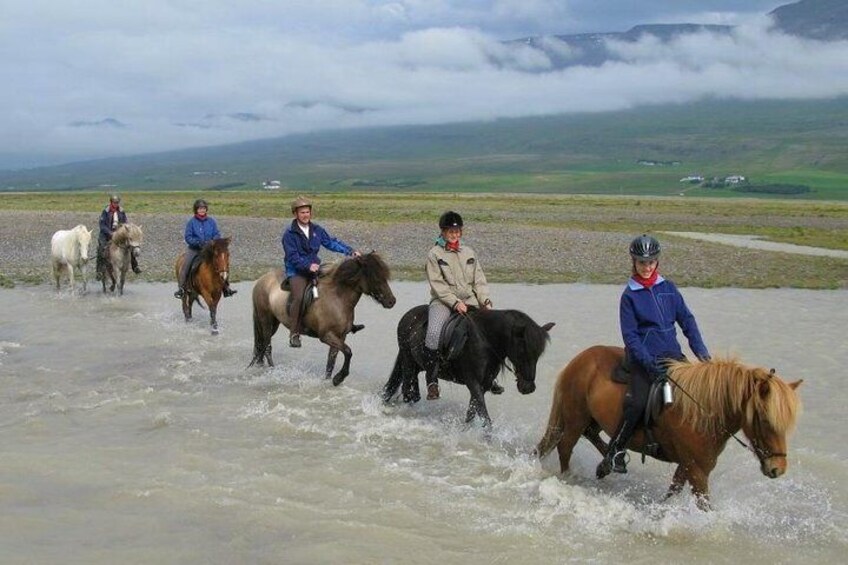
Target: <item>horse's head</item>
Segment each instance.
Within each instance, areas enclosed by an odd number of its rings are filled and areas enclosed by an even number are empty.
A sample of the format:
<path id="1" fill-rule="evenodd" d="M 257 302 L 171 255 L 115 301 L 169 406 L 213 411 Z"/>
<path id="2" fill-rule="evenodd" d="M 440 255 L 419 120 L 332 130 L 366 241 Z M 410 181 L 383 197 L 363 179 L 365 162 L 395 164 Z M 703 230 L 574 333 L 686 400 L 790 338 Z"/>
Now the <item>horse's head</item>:
<path id="1" fill-rule="evenodd" d="M 513 324 L 510 338 L 507 343 L 507 357 L 511 362 L 515 372 L 517 389 L 522 394 L 529 394 L 535 391 L 536 387 L 535 382 L 537 363 L 544 351 L 549 340 L 549 330 L 555 325 L 552 321 L 540 327 L 527 315 L 519 311 L 508 311 L 508 313 L 516 318 Z"/>
<path id="2" fill-rule="evenodd" d="M 119 226 L 112 235 L 112 242 L 119 247 L 129 250 L 133 256 L 140 257 L 140 250 L 143 238 L 143 233 L 140 226 L 131 223 L 127 223 Z"/>
<path id="3" fill-rule="evenodd" d="M 770 478 L 777 478 L 785 473 L 787 466 L 787 436 L 794 427 L 801 406 L 796 390 L 803 380 L 786 383 L 774 374 L 774 369 L 768 372 L 761 368 L 752 369 L 750 396 L 745 407 L 742 429 L 750 442 L 752 450 L 759 460 L 762 474 Z"/>
<path id="4" fill-rule="evenodd" d="M 341 263 L 336 270 L 333 278 L 343 284 L 354 287 L 360 292 L 371 297 L 385 308 L 391 308 L 396 304 L 396 299 L 389 285 L 390 273 L 389 267 L 375 251 L 368 253 Z"/>
<path id="5" fill-rule="evenodd" d="M 89 248 L 93 231 L 94 230 L 89 230 L 83 225 L 79 225 L 74 228 L 77 234 L 77 240 L 79 244 L 79 256 L 82 263 L 86 263 L 89 259 Z"/>
<path id="6" fill-rule="evenodd" d="M 209 258 L 215 271 L 224 281 L 228 280 L 230 254 L 229 249 L 230 237 L 212 240 L 208 245 L 208 250 Z"/>

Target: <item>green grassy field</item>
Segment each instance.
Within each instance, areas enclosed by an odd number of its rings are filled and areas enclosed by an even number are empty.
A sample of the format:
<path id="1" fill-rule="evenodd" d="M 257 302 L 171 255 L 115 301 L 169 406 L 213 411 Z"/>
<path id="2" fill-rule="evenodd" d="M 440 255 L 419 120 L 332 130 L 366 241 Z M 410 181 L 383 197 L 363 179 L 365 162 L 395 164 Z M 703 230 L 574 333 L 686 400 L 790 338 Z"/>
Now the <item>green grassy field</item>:
<path id="1" fill-rule="evenodd" d="M 727 190 L 699 189 L 678 182 L 691 173 L 709 177 L 742 174 L 754 184 L 787 183 L 809 186 L 812 191 L 794 199 L 848 201 L 848 98 L 817 101 L 763 101 L 749 102 L 714 100 L 692 104 L 642 107 L 624 111 L 497 120 L 487 122 L 349 130 L 299 135 L 226 146 L 103 160 L 25 171 L 0 171 L 0 191 L 107 191 L 111 185 L 122 191 L 157 190 L 256 190 L 264 180 L 277 179 L 292 190 L 315 192 L 336 191 L 521 193 L 662 196 L 688 195 L 738 199 L 752 197 Z M 640 160 L 655 161 L 665 166 L 639 165 Z M 757 195 L 764 199 L 785 197 Z"/>

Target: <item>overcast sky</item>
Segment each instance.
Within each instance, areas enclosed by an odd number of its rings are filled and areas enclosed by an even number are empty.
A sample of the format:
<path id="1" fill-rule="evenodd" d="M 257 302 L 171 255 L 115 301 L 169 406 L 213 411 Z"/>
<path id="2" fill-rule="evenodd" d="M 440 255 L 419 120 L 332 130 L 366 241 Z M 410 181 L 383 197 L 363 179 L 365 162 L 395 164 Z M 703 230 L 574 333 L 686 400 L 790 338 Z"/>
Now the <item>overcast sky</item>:
<path id="1" fill-rule="evenodd" d="M 74 160 L 218 144 L 338 127 L 435 123 L 569 112 L 622 109 L 645 103 L 682 102 L 710 96 L 749 98 L 816 98 L 848 94 L 848 42 L 819 43 L 770 32 L 766 13 L 787 1 L 759 0 L 269 0 L 77 0 L 0 0 L 0 169 Z M 625 61 L 596 68 L 574 67 L 554 71 L 541 53 L 519 44 L 507 46 L 501 41 L 529 36 L 626 30 L 640 23 L 683 23 L 736 24 L 732 36 L 691 35 L 668 45 L 649 40 L 616 47 Z"/>

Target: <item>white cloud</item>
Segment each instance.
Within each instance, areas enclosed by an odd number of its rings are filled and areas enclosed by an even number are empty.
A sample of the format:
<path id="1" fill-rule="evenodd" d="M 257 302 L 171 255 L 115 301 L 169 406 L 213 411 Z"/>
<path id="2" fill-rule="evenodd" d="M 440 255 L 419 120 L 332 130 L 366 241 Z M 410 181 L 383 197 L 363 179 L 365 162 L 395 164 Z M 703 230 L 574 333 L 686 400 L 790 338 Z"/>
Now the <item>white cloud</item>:
<path id="1" fill-rule="evenodd" d="M 1 154 L 72 159 L 210 145 L 328 128 L 373 125 L 424 124 L 565 112 L 613 110 L 645 103 L 680 102 L 707 96 L 730 96 L 746 98 L 823 97 L 848 94 L 848 44 L 807 41 L 768 32 L 760 17 L 729 35 L 702 33 L 681 37 L 667 45 L 647 37 L 634 44 L 612 44 L 624 61 L 593 68 L 551 69 L 547 56 L 520 43 L 504 44 L 499 33 L 520 19 L 534 33 L 580 12 L 586 2 L 542 0 L 399 0 L 395 1 L 331 0 L 272 2 L 250 0 L 240 3 L 192 0 L 154 0 L 144 3 L 84 0 L 80 8 L 63 8 L 45 0 L 11 1 L 0 25 L 0 80 L 6 87 L 0 93 Z M 113 118 L 127 127 L 74 127 L 74 122 L 97 123 Z M 559 56 L 574 55 L 566 44 L 549 39 L 545 45 L 557 47 Z M 261 116 L 261 120 L 233 119 L 238 112 Z"/>

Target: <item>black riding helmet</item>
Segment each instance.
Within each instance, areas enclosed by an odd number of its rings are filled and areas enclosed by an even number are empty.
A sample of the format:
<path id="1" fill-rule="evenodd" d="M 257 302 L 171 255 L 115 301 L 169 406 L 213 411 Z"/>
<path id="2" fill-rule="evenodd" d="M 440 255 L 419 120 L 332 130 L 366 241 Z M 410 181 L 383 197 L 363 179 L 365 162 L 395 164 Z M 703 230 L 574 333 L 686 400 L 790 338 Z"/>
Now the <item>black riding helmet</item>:
<path id="1" fill-rule="evenodd" d="M 193 210 L 196 214 L 199 208 L 204 207 L 208 209 L 208 203 L 203 199 L 198 199 L 194 202 L 193 206 Z"/>
<path id="2" fill-rule="evenodd" d="M 444 229 L 453 227 L 463 228 L 463 221 L 461 216 L 459 213 L 452 211 L 447 211 L 441 215 L 439 221 L 439 225 L 440 229 Z"/>
<path id="3" fill-rule="evenodd" d="M 629 248 L 629 253 L 634 260 L 650 261 L 658 259 L 661 252 L 661 247 L 659 241 L 653 237 L 643 234 L 632 241 Z"/>

